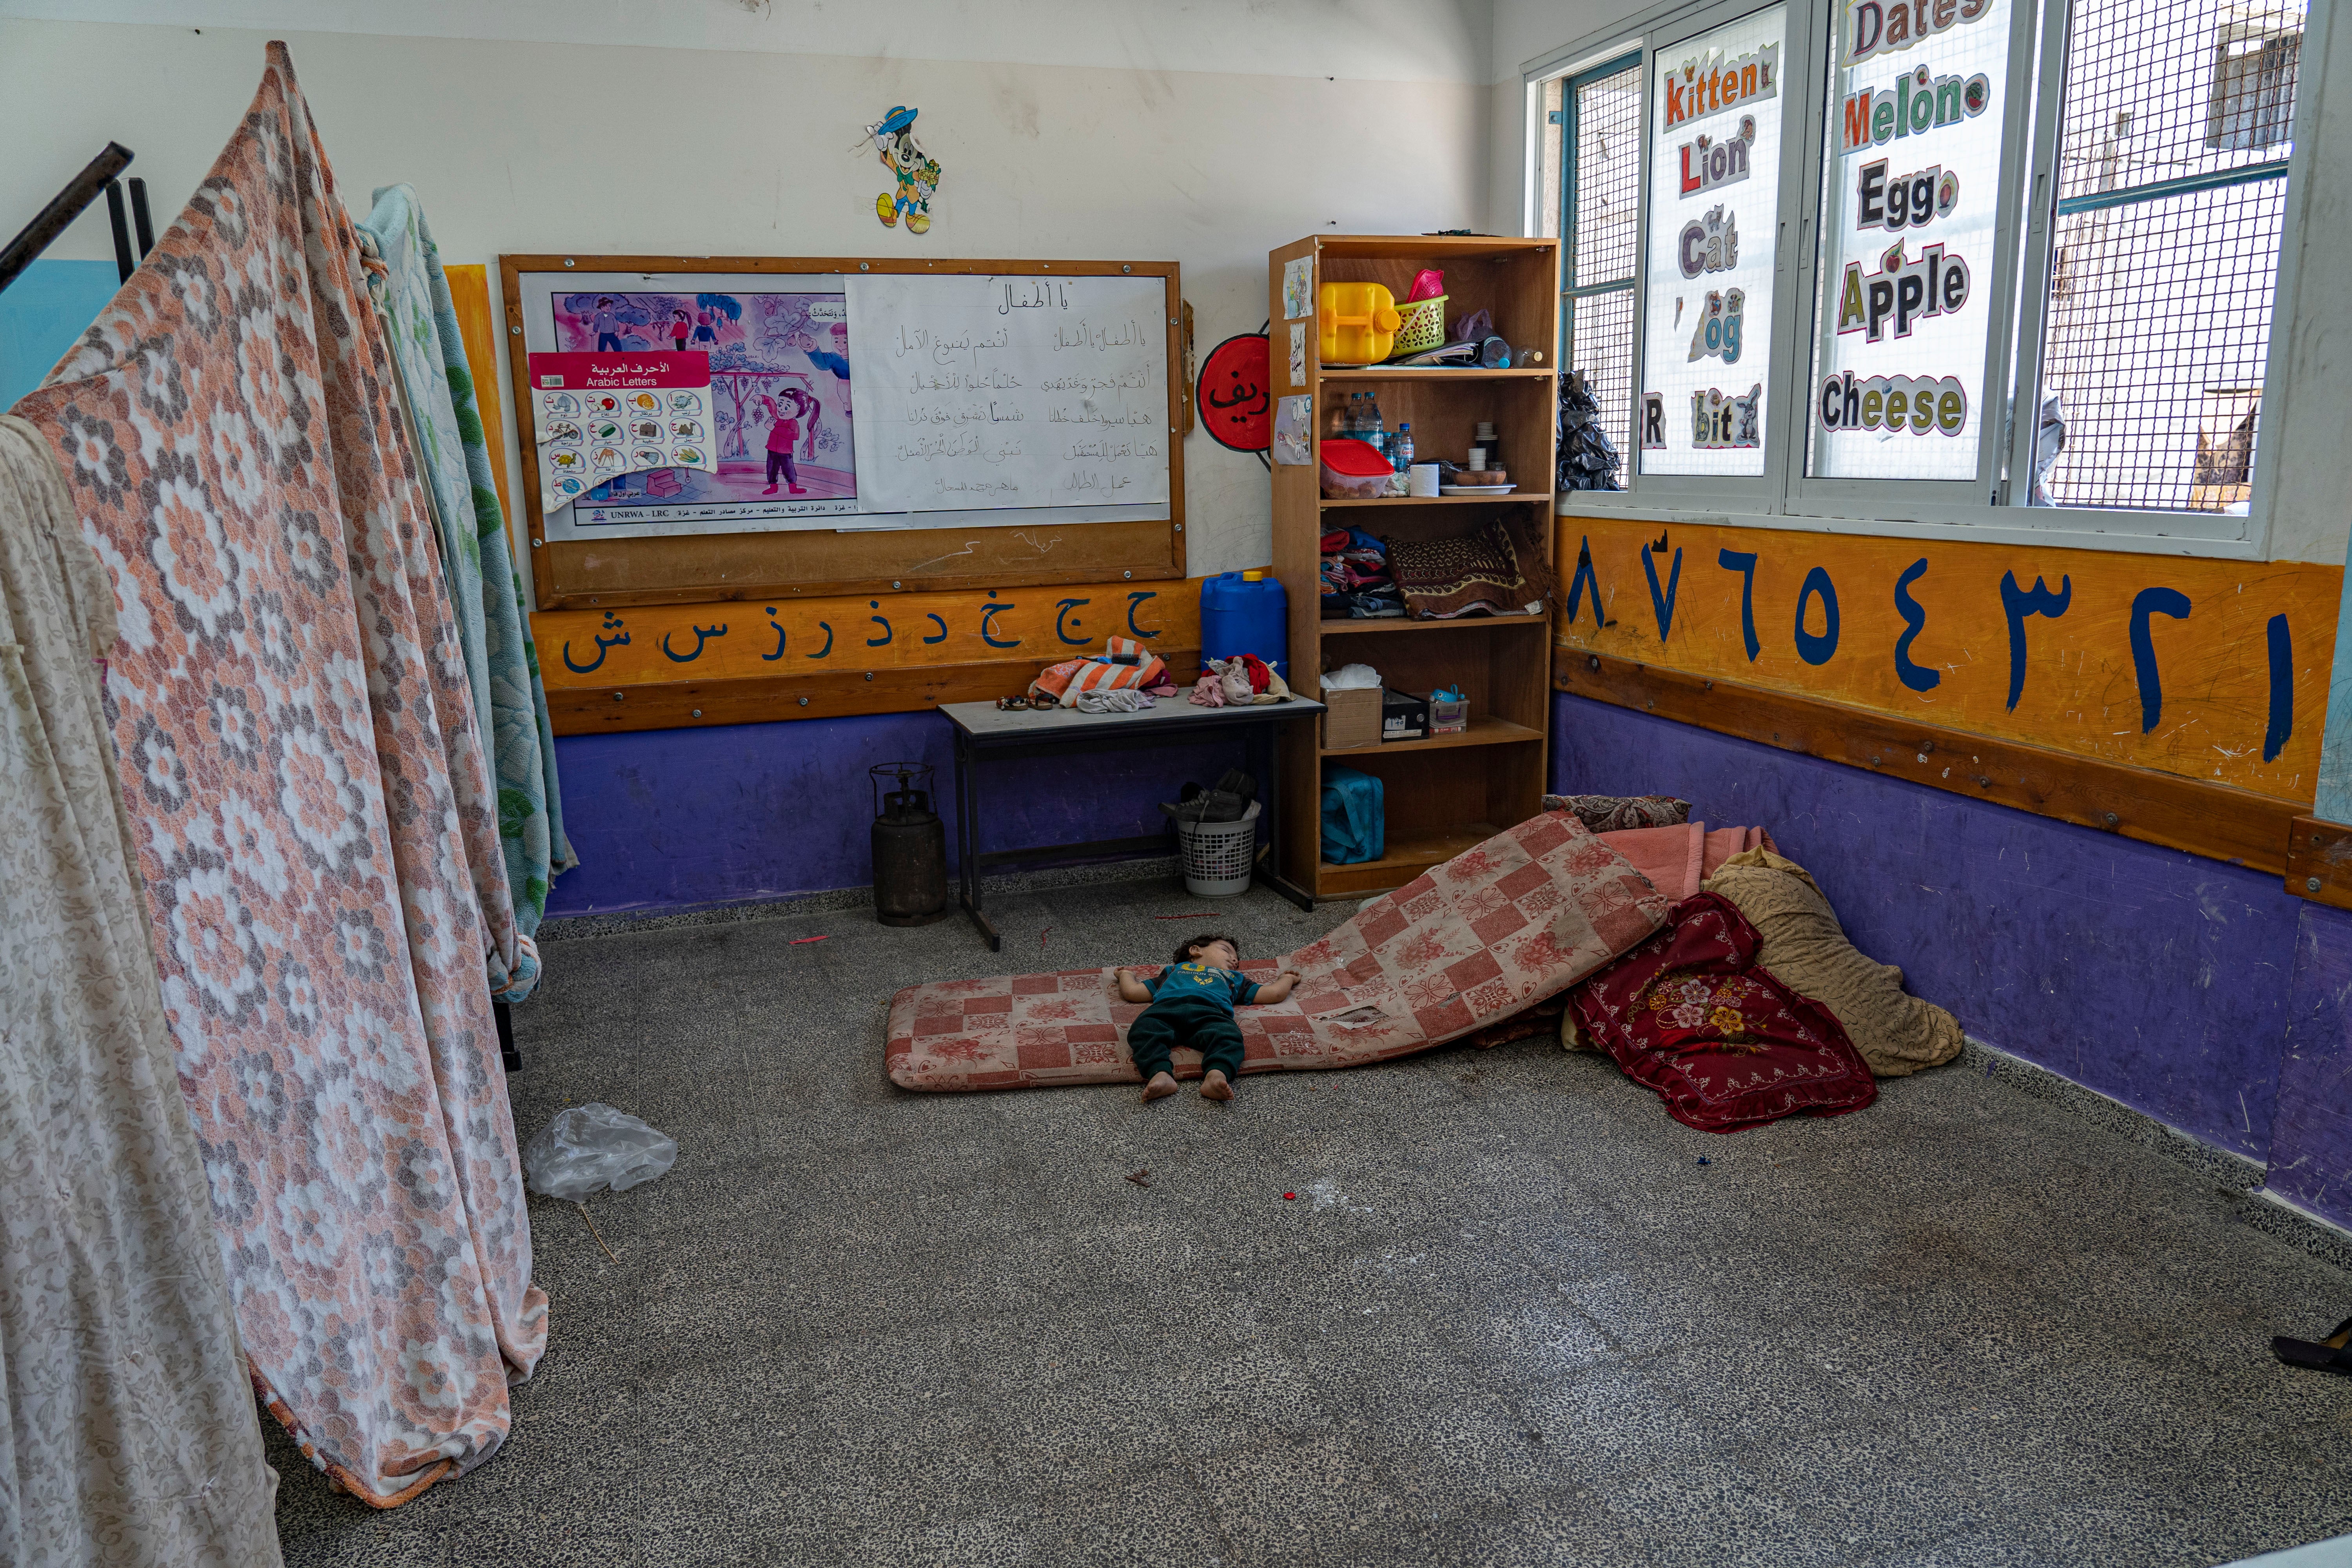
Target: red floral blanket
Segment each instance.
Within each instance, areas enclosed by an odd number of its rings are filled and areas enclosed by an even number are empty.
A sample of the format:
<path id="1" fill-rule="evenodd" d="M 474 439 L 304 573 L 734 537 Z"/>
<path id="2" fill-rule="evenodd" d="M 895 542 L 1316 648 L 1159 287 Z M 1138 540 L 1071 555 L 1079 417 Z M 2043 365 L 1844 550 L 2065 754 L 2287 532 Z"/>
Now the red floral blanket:
<path id="1" fill-rule="evenodd" d="M 1863 1109 L 1875 1100 L 1875 1080 L 1838 1021 L 1826 1008 L 1792 992 L 1754 961 L 1761 938 L 1727 899 L 1703 891 L 1675 905 L 1665 928 L 1570 993 L 1570 1006 L 1586 1029 L 1630 1077 L 1657 1093 L 1675 1120 L 1702 1131 L 1729 1132 L 1801 1112 L 1826 1117 Z"/>

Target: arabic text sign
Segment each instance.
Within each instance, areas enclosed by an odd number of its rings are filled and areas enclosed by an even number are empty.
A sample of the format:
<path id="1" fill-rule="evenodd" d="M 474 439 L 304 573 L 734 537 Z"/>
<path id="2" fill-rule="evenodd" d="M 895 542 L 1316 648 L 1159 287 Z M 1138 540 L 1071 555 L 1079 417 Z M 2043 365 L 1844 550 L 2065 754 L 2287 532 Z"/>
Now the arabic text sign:
<path id="1" fill-rule="evenodd" d="M 2290 563 L 2234 563 L 2126 553 L 1717 527 L 1666 527 L 1662 553 L 1657 523 L 1560 518 L 1556 545 L 1568 587 L 1556 612 L 1555 633 L 1564 645 L 1727 680 L 1784 690 L 2080 755 L 2231 784 L 2285 800 L 2314 796 L 2342 568 Z"/>
<path id="2" fill-rule="evenodd" d="M 1153 650 L 1198 648 L 1198 585 L 1185 583 L 1150 586 L 1123 582 L 1087 586 L 1064 585 L 872 597 L 773 600 L 536 613 L 530 619 L 545 681 L 551 688 L 595 688 L 990 662 L 1020 664 L 1034 668 L 1102 649 L 1108 636 L 1131 637 Z"/>
<path id="3" fill-rule="evenodd" d="M 709 353 L 649 352 L 636 353 L 532 353 L 527 358 L 543 494 L 550 506 L 560 505 L 624 474 L 669 468 L 717 469 Z"/>
<path id="4" fill-rule="evenodd" d="M 1168 389 L 1166 286 L 1156 277 L 1084 275 L 1065 278 L 883 274 L 846 279 L 859 393 L 856 434 L 862 510 L 879 512 L 1168 503 L 1169 456 L 1174 439 Z"/>

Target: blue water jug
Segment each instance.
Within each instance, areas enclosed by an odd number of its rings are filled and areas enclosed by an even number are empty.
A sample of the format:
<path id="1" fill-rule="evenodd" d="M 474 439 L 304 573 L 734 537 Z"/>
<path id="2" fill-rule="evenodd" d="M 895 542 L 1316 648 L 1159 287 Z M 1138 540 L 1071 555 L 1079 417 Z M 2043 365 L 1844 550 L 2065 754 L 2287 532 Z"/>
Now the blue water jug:
<path id="1" fill-rule="evenodd" d="M 1282 584 L 1261 570 L 1221 574 L 1202 581 L 1200 603 L 1202 660 L 1248 654 L 1257 657 L 1288 682 L 1286 593 Z"/>

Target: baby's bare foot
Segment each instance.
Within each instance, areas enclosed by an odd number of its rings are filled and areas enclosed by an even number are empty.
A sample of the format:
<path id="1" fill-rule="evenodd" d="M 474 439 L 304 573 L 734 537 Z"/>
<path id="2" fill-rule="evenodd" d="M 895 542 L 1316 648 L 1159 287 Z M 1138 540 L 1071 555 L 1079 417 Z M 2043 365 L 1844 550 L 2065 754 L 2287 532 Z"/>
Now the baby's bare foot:
<path id="1" fill-rule="evenodd" d="M 1231 1100 L 1234 1097 L 1234 1090 L 1222 1070 L 1212 1069 L 1204 1077 L 1200 1092 L 1202 1098 L 1221 1101 Z"/>
<path id="2" fill-rule="evenodd" d="M 1146 1102 L 1172 1094 L 1177 1091 L 1178 1084 L 1170 1073 L 1163 1071 L 1154 1075 L 1145 1086 L 1142 1100 Z"/>

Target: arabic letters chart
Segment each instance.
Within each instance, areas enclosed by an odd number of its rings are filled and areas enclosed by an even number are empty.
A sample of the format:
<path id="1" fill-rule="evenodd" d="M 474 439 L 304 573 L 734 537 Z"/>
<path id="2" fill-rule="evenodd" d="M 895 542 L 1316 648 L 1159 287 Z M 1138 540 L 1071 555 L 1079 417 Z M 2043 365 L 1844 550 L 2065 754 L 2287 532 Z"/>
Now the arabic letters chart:
<path id="1" fill-rule="evenodd" d="M 709 355 L 705 352 L 635 353 L 533 353 L 529 355 L 531 399 L 544 503 L 551 510 L 630 473 L 682 468 L 715 472 Z"/>
<path id="2" fill-rule="evenodd" d="M 852 342 L 860 391 L 856 436 L 863 510 L 917 512 L 1050 507 L 1167 506 L 1171 432 L 1169 405 L 1165 284 L 1158 277 L 948 277 L 906 274 L 848 279 Z"/>

